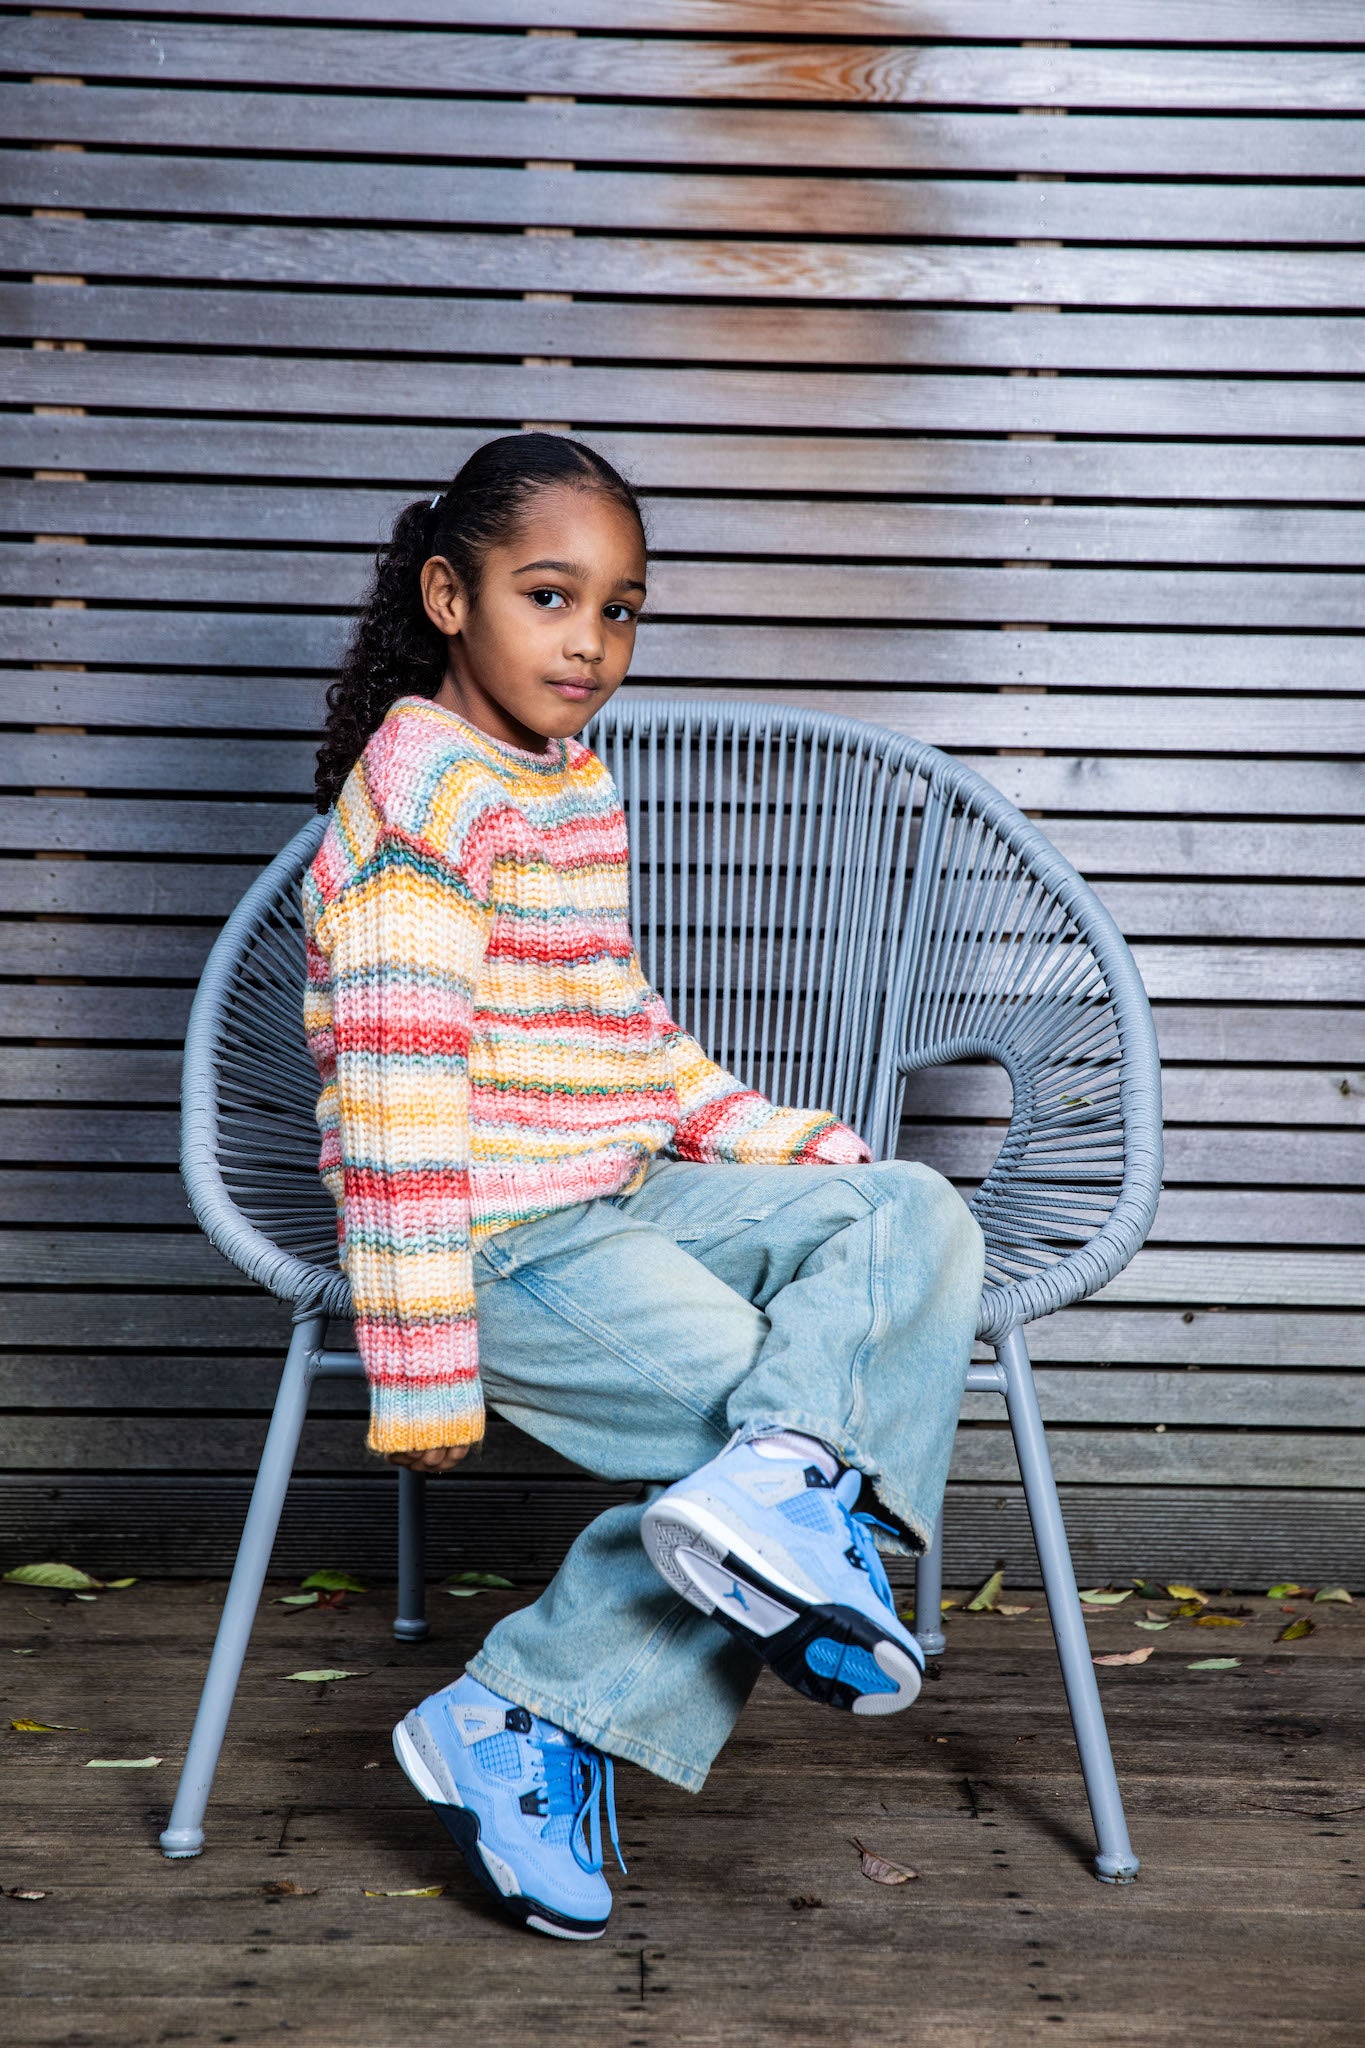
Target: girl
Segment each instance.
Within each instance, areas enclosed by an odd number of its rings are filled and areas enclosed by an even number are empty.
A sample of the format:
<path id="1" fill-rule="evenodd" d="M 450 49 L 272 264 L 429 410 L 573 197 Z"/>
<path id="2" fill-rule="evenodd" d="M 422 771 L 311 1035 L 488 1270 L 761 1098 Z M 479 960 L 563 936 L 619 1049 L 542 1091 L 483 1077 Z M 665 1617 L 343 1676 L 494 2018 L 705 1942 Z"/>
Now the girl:
<path id="1" fill-rule="evenodd" d="M 712 1062 L 645 980 L 628 922 L 628 843 L 620 797 L 605 764 L 574 735 L 625 679 L 646 587 L 646 537 L 635 491 L 599 453 L 560 434 L 527 431 L 479 447 L 445 492 L 400 514 L 335 685 L 317 767 L 318 804 L 330 821 L 304 883 L 307 1033 L 319 1071 L 320 1172 L 332 1192 L 372 1408 L 366 1447 L 421 1474 L 450 1471 L 483 1436 L 485 1404 L 595 1475 L 646 1482 L 644 1498 L 606 1510 L 579 1536 L 541 1598 L 497 1623 L 461 1677 L 408 1711 L 393 1732 L 398 1761 L 491 1893 L 525 1926 L 570 1939 L 600 1936 L 612 1905 L 601 1850 L 600 1791 L 619 1863 L 611 1770 L 620 1757 L 697 1791 L 764 1665 L 805 1696 L 865 1715 L 895 1712 L 915 1699 L 925 1660 L 895 1607 L 871 1530 L 902 1555 L 926 1547 L 940 1506 L 983 1279 L 982 1235 L 954 1188 L 925 1166 L 874 1159 L 862 1138 L 827 1111 L 777 1106 Z M 889 1521 L 856 1509 L 863 1482 Z"/>

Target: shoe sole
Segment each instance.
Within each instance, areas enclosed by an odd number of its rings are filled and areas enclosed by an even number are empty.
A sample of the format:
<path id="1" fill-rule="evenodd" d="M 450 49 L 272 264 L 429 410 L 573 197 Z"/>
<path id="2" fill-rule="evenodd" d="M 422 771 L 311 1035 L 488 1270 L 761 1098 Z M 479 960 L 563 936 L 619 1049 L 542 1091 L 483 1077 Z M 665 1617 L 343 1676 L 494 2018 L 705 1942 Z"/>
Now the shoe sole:
<path id="1" fill-rule="evenodd" d="M 732 1529 L 695 1501 L 662 1499 L 645 1511 L 640 1531 L 647 1554 L 663 1578 L 692 1603 L 754 1649 L 785 1683 L 807 1698 L 864 1716 L 896 1713 L 913 1703 L 921 1688 L 922 1668 L 903 1644 L 879 1628 L 872 1617 L 845 1605 L 816 1602 L 784 1579 Z"/>
<path id="2" fill-rule="evenodd" d="M 393 1729 L 393 1747 L 400 1766 L 421 1797 L 431 1806 L 460 1850 L 471 1872 L 503 1909 L 521 1925 L 558 1938 L 574 1940 L 597 1940 L 605 1931 L 607 1923 L 576 1920 L 519 1891 L 510 1865 L 482 1842 L 478 1815 L 461 1804 L 451 1804 L 429 1771 L 400 1720 Z"/>

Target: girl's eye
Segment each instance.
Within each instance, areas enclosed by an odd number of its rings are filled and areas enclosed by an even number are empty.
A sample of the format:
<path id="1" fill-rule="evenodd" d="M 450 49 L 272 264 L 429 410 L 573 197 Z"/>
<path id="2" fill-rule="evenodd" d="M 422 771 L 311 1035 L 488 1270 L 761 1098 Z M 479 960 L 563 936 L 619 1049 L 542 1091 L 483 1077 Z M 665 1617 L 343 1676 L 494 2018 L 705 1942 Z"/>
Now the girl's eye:
<path id="1" fill-rule="evenodd" d="M 636 615 L 630 606 L 620 602 L 613 602 L 606 607 L 608 611 L 620 613 L 624 616 L 617 622 L 625 623 L 632 620 Z"/>
<path id="2" fill-rule="evenodd" d="M 551 607 L 539 603 L 542 598 L 561 598 L 564 594 L 550 587 L 540 587 L 528 593 L 534 602 L 543 610 Z"/>

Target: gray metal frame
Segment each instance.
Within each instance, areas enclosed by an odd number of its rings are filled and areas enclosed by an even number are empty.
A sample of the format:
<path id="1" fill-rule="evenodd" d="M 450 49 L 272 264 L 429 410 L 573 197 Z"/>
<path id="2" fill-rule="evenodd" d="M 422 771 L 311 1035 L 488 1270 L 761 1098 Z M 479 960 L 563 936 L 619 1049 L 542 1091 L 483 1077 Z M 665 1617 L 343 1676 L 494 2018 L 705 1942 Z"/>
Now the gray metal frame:
<path id="1" fill-rule="evenodd" d="M 996 1362 L 969 1367 L 965 1388 L 1005 1398 L 1097 1838 L 1096 1874 L 1121 1883 L 1136 1873 L 1023 1331 L 1028 1321 L 1088 1296 L 1120 1272 L 1144 1240 L 1156 1208 L 1162 1163 L 1159 1066 L 1149 1004 L 1127 944 L 1091 890 L 1037 829 L 980 775 L 940 751 L 854 719 L 760 703 L 631 698 L 614 698 L 583 730 L 621 788 L 630 831 L 632 914 L 643 969 L 675 1015 L 721 1063 L 777 1100 L 827 1107 L 864 1134 L 876 1158 L 894 1157 L 908 1074 L 953 1060 L 991 1058 L 1007 1069 L 1015 1097 L 1000 1155 L 971 1201 L 987 1241 L 980 1331 Z M 294 1304 L 294 1331 L 163 1848 L 173 1858 L 200 1853 L 207 1802 L 315 1378 L 364 1374 L 356 1351 L 325 1349 L 327 1319 L 350 1314 L 348 1285 L 336 1262 L 335 1210 L 317 1174 L 316 1073 L 303 1037 L 300 881 L 326 826 L 322 815 L 307 822 L 245 894 L 212 947 L 186 1031 L 182 1096 L 182 1173 L 196 1216 L 213 1243 L 249 1277 Z M 424 1636 L 423 1480 L 400 1468 L 398 1637 Z M 932 1548 L 917 1562 L 916 1607 L 926 1652 L 941 1654 L 941 1523 Z"/>

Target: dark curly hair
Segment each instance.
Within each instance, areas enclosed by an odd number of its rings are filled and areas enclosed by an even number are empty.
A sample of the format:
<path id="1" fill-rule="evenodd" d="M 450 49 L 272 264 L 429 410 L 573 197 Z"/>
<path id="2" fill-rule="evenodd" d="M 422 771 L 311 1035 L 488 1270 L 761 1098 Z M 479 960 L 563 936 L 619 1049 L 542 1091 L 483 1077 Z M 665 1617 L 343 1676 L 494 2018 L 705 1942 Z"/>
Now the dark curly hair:
<path id="1" fill-rule="evenodd" d="M 448 664 L 445 638 L 427 617 L 420 591 L 419 573 L 427 559 L 438 554 L 452 565 L 470 602 L 476 603 L 486 551 L 512 539 L 534 494 L 547 487 L 564 486 L 602 492 L 633 513 L 645 538 L 645 520 L 635 489 L 604 457 L 582 442 L 562 434 L 536 430 L 504 434 L 477 447 L 435 504 L 423 499 L 408 505 L 396 518 L 389 541 L 379 548 L 372 585 L 356 621 L 336 679 L 326 692 L 327 715 L 315 769 L 316 808 L 323 813 L 334 804 L 349 773 L 393 701 L 400 695 L 435 696 Z"/>

